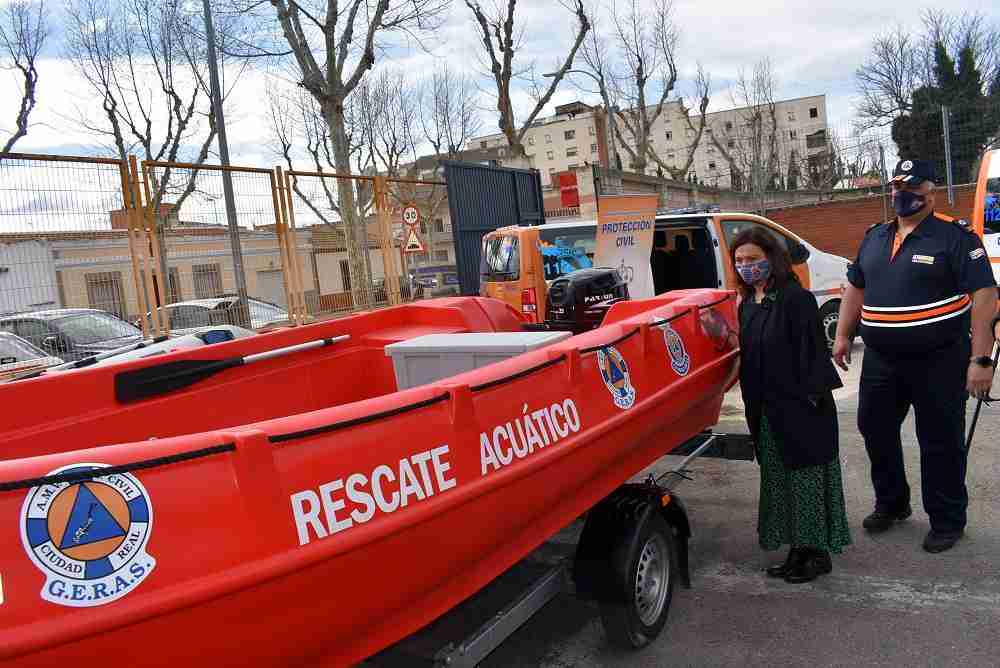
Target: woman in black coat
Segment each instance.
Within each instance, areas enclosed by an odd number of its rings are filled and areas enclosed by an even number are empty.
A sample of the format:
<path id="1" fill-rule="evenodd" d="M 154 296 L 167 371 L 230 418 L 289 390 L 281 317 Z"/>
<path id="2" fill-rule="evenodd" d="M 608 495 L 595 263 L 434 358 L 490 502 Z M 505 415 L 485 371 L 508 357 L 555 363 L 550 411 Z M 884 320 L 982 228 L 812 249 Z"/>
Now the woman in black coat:
<path id="1" fill-rule="evenodd" d="M 767 569 L 767 574 L 794 583 L 808 582 L 832 570 L 831 552 L 839 553 L 851 540 L 845 509 L 839 456 L 837 412 L 831 390 L 842 386 L 825 344 L 815 297 L 801 286 L 792 270 L 787 251 L 774 236 L 763 230 L 751 228 L 739 234 L 730 246 L 741 295 L 739 310 L 741 355 L 740 380 L 747 418 L 761 470 L 758 530 L 761 548 L 774 551 L 787 543 L 791 548 L 785 562 Z"/>

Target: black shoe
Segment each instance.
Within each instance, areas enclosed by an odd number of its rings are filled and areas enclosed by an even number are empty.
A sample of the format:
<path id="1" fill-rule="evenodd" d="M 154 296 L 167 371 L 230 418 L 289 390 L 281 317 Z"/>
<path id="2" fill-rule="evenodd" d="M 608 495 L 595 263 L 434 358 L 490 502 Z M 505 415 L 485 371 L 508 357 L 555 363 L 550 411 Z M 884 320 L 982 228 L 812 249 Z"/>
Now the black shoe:
<path id="1" fill-rule="evenodd" d="M 963 535 L 963 531 L 940 532 L 932 529 L 928 533 L 923 543 L 923 549 L 930 553 L 940 553 L 952 548 Z"/>
<path id="2" fill-rule="evenodd" d="M 774 565 L 766 569 L 766 574 L 771 577 L 780 578 L 784 578 L 794 568 L 797 563 L 803 559 L 801 552 L 801 548 L 791 548 L 784 563 Z"/>
<path id="3" fill-rule="evenodd" d="M 816 579 L 818 576 L 828 574 L 832 571 L 832 561 L 827 551 L 813 550 L 808 550 L 805 554 L 805 558 L 799 561 L 785 577 L 785 581 L 792 584 L 800 584 L 810 582 Z"/>
<path id="4" fill-rule="evenodd" d="M 863 527 L 870 532 L 882 532 L 887 530 L 892 527 L 895 522 L 904 520 L 910 517 L 912 510 L 911 506 L 907 505 L 902 511 L 896 513 L 888 512 L 877 509 L 863 520 Z"/>

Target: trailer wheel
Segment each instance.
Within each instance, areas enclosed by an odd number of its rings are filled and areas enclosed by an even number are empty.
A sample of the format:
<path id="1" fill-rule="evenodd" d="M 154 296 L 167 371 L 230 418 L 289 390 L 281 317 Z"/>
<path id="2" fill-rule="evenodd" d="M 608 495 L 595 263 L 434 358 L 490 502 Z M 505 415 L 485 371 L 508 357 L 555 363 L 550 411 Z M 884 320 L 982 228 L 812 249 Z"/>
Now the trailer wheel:
<path id="1" fill-rule="evenodd" d="M 666 622 L 671 601 L 676 570 L 676 545 L 672 531 L 658 512 L 646 513 L 637 532 L 627 532 L 631 539 L 617 547 L 612 555 L 610 566 L 619 577 L 615 580 L 624 583 L 625 589 L 620 601 L 602 601 L 600 605 L 602 621 L 608 638 L 613 644 L 627 648 L 640 648 L 646 646 L 659 634 Z"/>

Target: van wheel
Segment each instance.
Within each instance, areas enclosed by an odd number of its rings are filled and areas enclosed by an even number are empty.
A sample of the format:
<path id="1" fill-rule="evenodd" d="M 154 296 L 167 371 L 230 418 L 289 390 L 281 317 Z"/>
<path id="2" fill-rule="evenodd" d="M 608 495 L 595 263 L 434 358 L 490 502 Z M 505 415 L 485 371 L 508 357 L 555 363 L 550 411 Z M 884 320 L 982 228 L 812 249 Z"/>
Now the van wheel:
<path id="1" fill-rule="evenodd" d="M 647 645 L 656 638 L 666 623 L 671 602 L 677 562 L 675 540 L 671 529 L 658 512 L 650 512 L 631 539 L 614 551 L 610 565 L 624 584 L 625 590 L 620 600 L 602 602 L 600 606 L 602 621 L 609 641 L 620 647 L 637 649 Z"/>
<path id="2" fill-rule="evenodd" d="M 820 309 L 819 314 L 828 351 L 832 351 L 834 345 L 839 317 L 840 300 L 831 300 Z"/>

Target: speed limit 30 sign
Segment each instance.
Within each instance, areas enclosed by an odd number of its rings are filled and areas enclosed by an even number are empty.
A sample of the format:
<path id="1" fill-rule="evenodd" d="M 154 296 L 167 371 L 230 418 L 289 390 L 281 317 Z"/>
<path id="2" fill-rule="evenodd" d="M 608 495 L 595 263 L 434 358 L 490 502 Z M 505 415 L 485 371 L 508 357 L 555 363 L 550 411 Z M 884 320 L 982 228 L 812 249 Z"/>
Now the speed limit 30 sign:
<path id="1" fill-rule="evenodd" d="M 404 208 L 402 212 L 402 221 L 407 225 L 412 227 L 418 225 L 420 218 L 419 212 L 416 207 L 411 205 Z"/>

